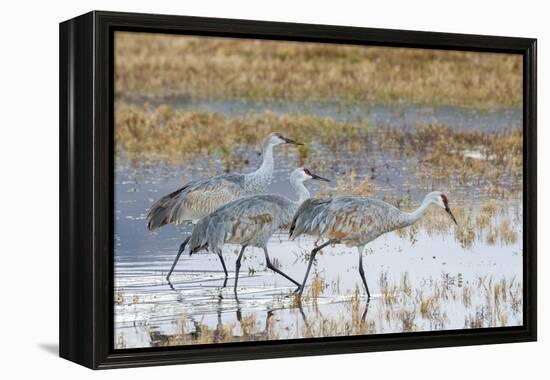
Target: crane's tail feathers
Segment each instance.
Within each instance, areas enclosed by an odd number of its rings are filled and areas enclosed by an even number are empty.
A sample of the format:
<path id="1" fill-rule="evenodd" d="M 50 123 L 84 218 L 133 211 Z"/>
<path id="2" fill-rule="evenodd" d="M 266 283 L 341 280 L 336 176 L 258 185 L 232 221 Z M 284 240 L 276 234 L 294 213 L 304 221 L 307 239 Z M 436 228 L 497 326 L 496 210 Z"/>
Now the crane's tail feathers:
<path id="1" fill-rule="evenodd" d="M 177 212 L 181 205 L 182 199 L 178 196 L 187 188 L 184 187 L 163 197 L 154 203 L 146 216 L 148 229 L 152 231 L 167 224 L 178 222 L 176 217 L 179 213 Z"/>
<path id="2" fill-rule="evenodd" d="M 220 225 L 212 220 L 212 214 L 199 220 L 193 228 L 189 243 L 190 249 L 190 255 L 206 249 L 213 252 L 217 251 L 219 247 L 223 246 L 225 233 L 215 226 Z"/>
<path id="3" fill-rule="evenodd" d="M 192 254 L 197 253 L 203 250 L 208 250 L 208 246 L 207 244 L 205 245 L 194 248 L 191 248 L 189 254 L 189 256 L 194 255 Z"/>
<path id="4" fill-rule="evenodd" d="M 303 233 L 308 233 L 311 228 L 311 221 L 312 215 L 316 213 L 316 208 L 321 205 L 326 205 L 331 201 L 320 199 L 310 198 L 302 203 L 296 212 L 291 223 L 289 231 L 289 238 L 293 240 L 295 238 Z"/>

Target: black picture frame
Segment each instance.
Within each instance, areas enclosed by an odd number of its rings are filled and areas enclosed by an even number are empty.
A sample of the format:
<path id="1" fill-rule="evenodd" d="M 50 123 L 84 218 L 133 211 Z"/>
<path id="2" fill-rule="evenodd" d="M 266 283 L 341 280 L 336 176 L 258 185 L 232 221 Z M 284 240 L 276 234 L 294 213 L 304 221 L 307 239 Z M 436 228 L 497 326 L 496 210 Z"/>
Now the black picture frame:
<path id="1" fill-rule="evenodd" d="M 60 23 L 60 327 L 60 356 L 93 369 L 238 360 L 453 346 L 535 341 L 537 336 L 537 262 L 536 73 L 536 39 L 394 30 L 257 21 L 94 11 Z M 220 344 L 163 348 L 114 350 L 113 335 L 113 113 L 114 92 L 113 39 L 114 31 L 126 31 L 336 43 L 522 54 L 524 66 L 523 99 L 524 214 L 523 243 L 524 287 L 523 326 L 513 327 L 424 332 L 310 339 Z"/>

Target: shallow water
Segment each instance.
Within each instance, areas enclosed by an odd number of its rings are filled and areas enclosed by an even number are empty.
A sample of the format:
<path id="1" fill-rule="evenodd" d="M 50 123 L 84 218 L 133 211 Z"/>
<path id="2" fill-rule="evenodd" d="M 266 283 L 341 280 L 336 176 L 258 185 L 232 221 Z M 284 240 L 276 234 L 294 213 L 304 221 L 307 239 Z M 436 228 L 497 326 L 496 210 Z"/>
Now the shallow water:
<path id="1" fill-rule="evenodd" d="M 189 111 L 215 112 L 230 116 L 238 116 L 244 113 L 257 113 L 269 111 L 278 114 L 311 115 L 322 117 L 328 117 L 341 122 L 365 121 L 375 126 L 380 125 L 407 129 L 412 128 L 419 124 L 442 123 L 459 130 L 479 130 L 491 132 L 513 127 L 521 127 L 523 117 L 521 109 L 505 109 L 483 110 L 453 106 L 425 106 L 407 105 L 391 106 L 380 104 L 367 105 L 345 104 L 339 102 L 315 101 L 301 102 L 260 102 L 244 100 L 194 100 L 184 97 L 171 97 L 155 99 L 138 98 L 126 99 L 127 103 L 141 105 L 145 102 L 151 106 L 168 105 L 178 110 Z"/>
<path id="2" fill-rule="evenodd" d="M 435 233 L 424 228 L 385 235 L 369 244 L 364 262 L 367 280 L 374 297 L 367 305 L 363 290 L 358 272 L 358 255 L 355 249 L 342 246 L 327 247 L 317 258 L 308 282 L 319 284 L 319 294 L 313 296 L 309 285 L 301 306 L 292 295 L 293 284 L 265 268 L 264 252 L 253 248 L 248 249 L 241 268 L 238 303 L 233 294 L 234 265 L 238 247 L 227 245 L 223 252 L 230 275 L 225 289 L 223 271 L 217 256 L 206 253 L 182 256 L 169 285 L 165 278 L 180 244 L 190 232 L 190 226 L 166 226 L 153 233 L 146 230 L 145 213 L 155 200 L 191 180 L 222 172 L 223 164 L 215 158 L 199 157 L 194 163 L 180 166 L 144 163 L 135 165 L 121 158 L 116 160 L 115 287 L 115 347 L 120 348 L 262 339 L 289 339 L 340 334 L 379 333 L 441 329 L 458 329 L 479 324 L 484 327 L 521 325 L 522 254 L 521 199 L 499 200 L 497 212 L 491 221 L 493 227 L 510 220 L 515 238 L 491 240 L 481 233 L 466 247 L 457 237 L 454 227 Z M 345 151 L 331 151 L 319 146 L 317 154 L 333 154 L 337 159 L 320 174 L 335 180 L 350 173 L 351 167 L 377 185 L 375 197 L 408 195 L 417 206 L 426 192 L 415 176 L 415 162 L 405 161 L 395 152 L 370 149 L 368 157 Z M 389 110 L 373 107 L 365 115 L 386 125 L 405 127 L 421 117 L 443 119 L 453 128 L 482 128 L 489 132 L 521 124 L 521 112 L 512 110 L 489 113 L 453 108 L 436 108 L 429 112 L 411 107 Z M 271 258 L 289 275 L 301 283 L 307 264 L 305 256 L 315 245 L 311 239 L 301 238 L 291 243 L 283 233 L 272 238 L 268 247 Z M 268 191 L 294 197 L 287 184 L 289 174 L 298 163 L 292 147 L 277 148 L 275 178 Z M 480 184 L 466 184 L 453 187 L 450 207 L 470 207 L 474 218 L 488 195 L 480 191 Z M 177 105 L 181 107 L 207 108 L 219 112 L 238 112 L 239 107 L 212 102 Z M 248 164 L 242 171 L 251 171 L 261 158 L 249 149 L 244 151 Z M 495 284 L 504 279 L 507 289 L 501 298 L 496 296 Z M 311 181 L 306 184 L 313 194 L 320 189 L 318 183 Z M 295 112 L 287 104 L 276 112 Z M 420 306 L 432 296 L 434 300 L 427 308 Z M 341 117 L 358 117 L 346 110 Z M 335 111 L 327 107 L 326 111 L 332 116 Z M 522 180 L 502 178 L 503 182 Z M 296 112 L 304 109 L 297 104 Z"/>

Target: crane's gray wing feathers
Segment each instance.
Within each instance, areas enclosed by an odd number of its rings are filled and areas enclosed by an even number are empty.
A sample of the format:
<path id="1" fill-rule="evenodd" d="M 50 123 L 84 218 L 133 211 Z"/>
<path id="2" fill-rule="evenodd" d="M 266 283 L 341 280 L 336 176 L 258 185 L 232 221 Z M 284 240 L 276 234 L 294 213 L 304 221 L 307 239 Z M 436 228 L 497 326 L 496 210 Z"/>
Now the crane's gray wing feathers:
<path id="1" fill-rule="evenodd" d="M 163 197 L 153 204 L 147 215 L 148 225 L 149 230 L 153 230 L 169 223 L 179 224 L 201 218 L 213 211 L 220 206 L 242 196 L 245 192 L 244 181 L 244 175 L 240 174 L 227 174 L 206 179 L 193 181 L 178 190 Z"/>
<path id="2" fill-rule="evenodd" d="M 385 202 L 367 197 L 339 196 L 324 202 L 317 202 L 311 201 L 307 204 L 303 204 L 295 217 L 295 221 L 291 230 L 291 237 L 295 238 L 301 234 L 305 234 L 345 242 L 360 242 L 364 243 L 373 239 L 383 233 L 393 229 L 401 223 L 401 212 L 393 206 Z"/>
<path id="3" fill-rule="evenodd" d="M 289 210 L 290 201 L 283 197 L 275 195 L 257 195 L 236 200 L 222 206 L 209 215 L 199 220 L 194 229 L 190 241 L 191 249 L 207 246 L 214 251 L 221 248 L 225 243 L 235 243 L 243 245 L 261 246 L 266 243 L 271 235 L 284 224 L 288 224 L 292 215 L 292 210 Z"/>

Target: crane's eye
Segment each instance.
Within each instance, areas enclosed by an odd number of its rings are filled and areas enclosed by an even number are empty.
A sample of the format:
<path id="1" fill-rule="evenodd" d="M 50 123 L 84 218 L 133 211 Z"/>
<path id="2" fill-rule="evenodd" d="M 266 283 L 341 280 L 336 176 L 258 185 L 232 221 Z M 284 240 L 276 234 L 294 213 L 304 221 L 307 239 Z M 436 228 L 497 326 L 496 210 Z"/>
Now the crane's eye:
<path id="1" fill-rule="evenodd" d="M 304 173 L 306 173 L 307 175 L 311 175 L 311 172 L 306 168 L 303 169 Z"/>
<path id="2" fill-rule="evenodd" d="M 444 205 L 448 205 L 448 199 L 446 195 L 445 194 L 441 194 L 442 202 L 443 200 Z"/>

